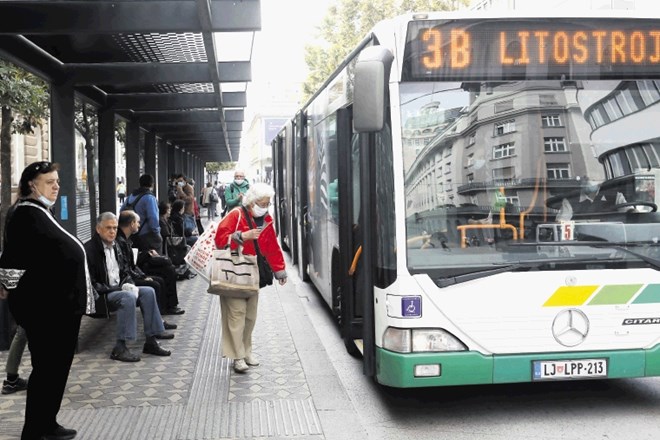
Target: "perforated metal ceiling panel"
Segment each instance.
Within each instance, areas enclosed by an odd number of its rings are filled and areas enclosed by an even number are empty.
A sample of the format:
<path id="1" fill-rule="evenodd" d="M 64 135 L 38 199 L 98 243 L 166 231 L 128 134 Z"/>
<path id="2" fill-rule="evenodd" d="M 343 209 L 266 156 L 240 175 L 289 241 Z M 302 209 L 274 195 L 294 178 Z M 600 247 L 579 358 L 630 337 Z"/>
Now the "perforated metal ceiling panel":
<path id="1" fill-rule="evenodd" d="M 117 109 L 117 113 L 151 131 L 169 144 L 183 149 L 205 161 L 236 161 L 240 147 L 239 126 L 243 120 L 243 112 L 235 109 L 246 105 L 245 92 L 224 93 L 220 88 L 222 82 L 246 82 L 251 80 L 250 61 L 216 62 L 213 32 L 256 31 L 261 29 L 260 0 L 93 0 L 4 1 L 0 2 L 0 56 L 20 64 L 54 82 L 71 81 L 80 92 L 101 106 Z M 197 134 L 193 139 L 187 134 L 189 130 Z M 185 128 L 186 132 L 177 132 L 176 127 Z"/>

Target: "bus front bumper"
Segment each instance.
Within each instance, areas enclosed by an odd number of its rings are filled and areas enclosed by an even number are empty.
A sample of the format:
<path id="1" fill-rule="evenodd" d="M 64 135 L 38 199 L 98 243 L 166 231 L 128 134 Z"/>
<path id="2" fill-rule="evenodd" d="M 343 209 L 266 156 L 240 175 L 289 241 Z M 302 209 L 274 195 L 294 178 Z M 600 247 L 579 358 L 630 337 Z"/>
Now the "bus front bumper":
<path id="1" fill-rule="evenodd" d="M 384 385 L 401 388 L 446 386 L 527 382 L 533 381 L 533 361 L 597 359 L 607 359 L 607 378 L 629 378 L 655 376 L 660 376 L 660 344 L 650 349 L 548 353 L 508 355 L 486 355 L 476 352 L 424 353 L 400 354 L 376 347 L 377 372 L 376 377 L 377 382 Z M 416 377 L 414 373 L 417 365 L 439 365 L 439 375 L 430 377 Z"/>

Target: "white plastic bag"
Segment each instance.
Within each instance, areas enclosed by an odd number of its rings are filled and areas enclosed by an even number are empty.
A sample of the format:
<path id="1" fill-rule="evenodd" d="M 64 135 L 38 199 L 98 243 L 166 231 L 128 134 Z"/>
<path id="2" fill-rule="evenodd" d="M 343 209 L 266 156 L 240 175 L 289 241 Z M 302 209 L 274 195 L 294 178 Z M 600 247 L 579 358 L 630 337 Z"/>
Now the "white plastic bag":
<path id="1" fill-rule="evenodd" d="M 189 267 L 201 276 L 208 282 L 210 278 L 211 261 L 213 260 L 213 254 L 216 248 L 215 241 L 215 237 L 218 226 L 216 222 L 211 222 L 206 227 L 203 234 L 199 236 L 198 240 L 193 245 L 184 258 L 184 260 L 188 263 Z"/>

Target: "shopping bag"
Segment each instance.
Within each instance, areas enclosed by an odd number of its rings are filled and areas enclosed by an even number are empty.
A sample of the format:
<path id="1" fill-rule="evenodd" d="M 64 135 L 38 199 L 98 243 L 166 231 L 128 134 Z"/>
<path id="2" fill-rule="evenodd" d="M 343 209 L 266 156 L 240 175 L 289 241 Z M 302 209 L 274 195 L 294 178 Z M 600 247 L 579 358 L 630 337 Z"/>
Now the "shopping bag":
<path id="1" fill-rule="evenodd" d="M 193 245 L 186 255 L 184 259 L 189 266 L 193 270 L 201 276 L 208 282 L 210 279 L 211 262 L 213 259 L 213 254 L 216 249 L 215 238 L 218 224 L 214 222 L 210 222 L 204 232 Z"/>
<path id="2" fill-rule="evenodd" d="M 256 255 L 245 255 L 242 251 L 242 245 L 236 249 L 232 250 L 228 247 L 224 249 L 214 251 L 213 258 L 211 263 L 210 280 L 207 292 L 213 294 L 235 298 L 247 298 L 257 294 L 259 290 L 259 269 Z"/>

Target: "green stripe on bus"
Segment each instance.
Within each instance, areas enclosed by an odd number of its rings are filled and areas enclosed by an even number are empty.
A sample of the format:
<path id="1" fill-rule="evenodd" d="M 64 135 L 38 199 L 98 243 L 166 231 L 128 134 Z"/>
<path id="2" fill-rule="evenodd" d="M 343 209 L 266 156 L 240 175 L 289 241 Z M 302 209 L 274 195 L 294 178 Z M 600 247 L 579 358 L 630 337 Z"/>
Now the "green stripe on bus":
<path id="1" fill-rule="evenodd" d="M 660 344 L 651 349 L 645 350 L 612 350 L 581 352 L 568 352 L 489 356 L 474 352 L 432 353 L 422 353 L 406 354 L 396 353 L 376 347 L 377 372 L 376 377 L 378 382 L 384 385 L 403 388 L 503 383 L 532 382 L 532 361 L 543 360 L 608 359 L 608 378 L 627 378 L 660 376 Z M 414 377 L 414 366 L 423 364 L 439 364 L 441 368 L 441 377 Z"/>
<path id="2" fill-rule="evenodd" d="M 637 297 L 631 304 L 641 304 L 656 303 L 660 303 L 660 284 L 649 284 L 644 289 Z"/>
<path id="3" fill-rule="evenodd" d="M 592 305 L 610 305 L 627 304 L 630 299 L 642 288 L 643 284 L 623 284 L 621 285 L 607 285 L 603 286 L 593 299 L 587 304 Z"/>

